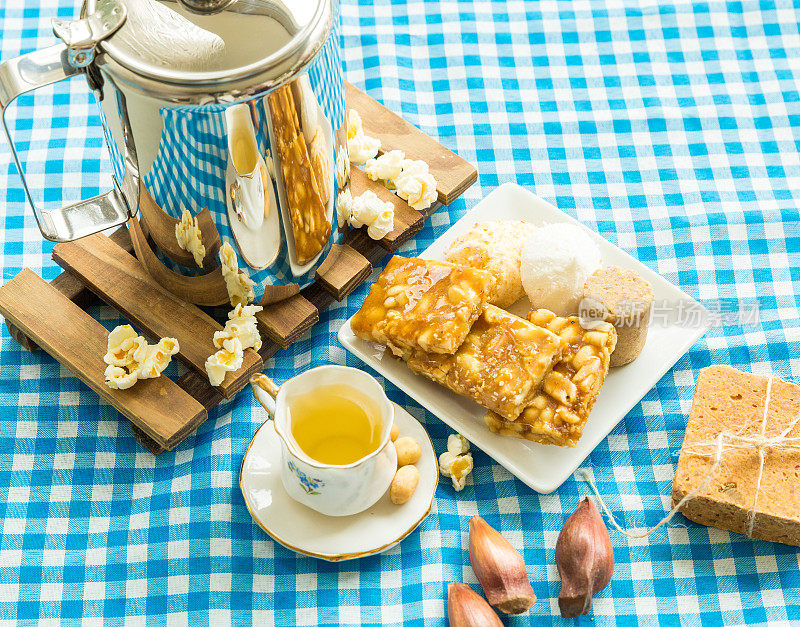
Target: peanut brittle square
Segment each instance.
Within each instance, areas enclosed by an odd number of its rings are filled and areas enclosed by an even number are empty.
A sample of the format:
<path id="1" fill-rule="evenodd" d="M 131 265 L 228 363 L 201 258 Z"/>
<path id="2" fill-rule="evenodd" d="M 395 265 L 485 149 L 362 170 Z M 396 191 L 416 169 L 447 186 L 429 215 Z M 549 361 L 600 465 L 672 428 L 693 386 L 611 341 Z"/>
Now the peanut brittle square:
<path id="1" fill-rule="evenodd" d="M 609 323 L 602 322 L 594 324 L 591 330 L 584 329 L 576 316 L 564 318 L 544 309 L 530 311 L 527 318 L 531 323 L 557 334 L 565 344 L 565 354 L 545 377 L 542 386 L 516 421 L 512 422 L 493 412 L 489 412 L 484 419 L 492 432 L 547 444 L 574 447 L 581 436 L 583 429 L 608 372 L 611 354 L 615 347 L 617 337 L 615 328 Z"/>
<path id="2" fill-rule="evenodd" d="M 440 354 L 452 354 L 460 347 L 474 322 L 480 314 L 493 285 L 493 277 L 484 271 L 461 267 L 445 262 L 393 256 L 370 291 L 362 307 L 352 318 L 351 327 L 357 337 L 387 345 L 397 356 L 404 356 L 414 350 Z"/>
<path id="3" fill-rule="evenodd" d="M 563 342 L 556 334 L 488 303 L 454 356 L 414 351 L 407 361 L 409 369 L 423 375 L 497 413 L 510 421 L 515 420 L 537 392 L 545 376 L 563 353 Z"/>
<path id="4" fill-rule="evenodd" d="M 331 227 L 316 179 L 303 135 L 300 131 L 296 108 L 290 86 L 286 85 L 275 90 L 268 98 L 276 147 L 276 154 L 284 187 L 298 264 L 305 264 L 324 248 L 330 234 Z"/>

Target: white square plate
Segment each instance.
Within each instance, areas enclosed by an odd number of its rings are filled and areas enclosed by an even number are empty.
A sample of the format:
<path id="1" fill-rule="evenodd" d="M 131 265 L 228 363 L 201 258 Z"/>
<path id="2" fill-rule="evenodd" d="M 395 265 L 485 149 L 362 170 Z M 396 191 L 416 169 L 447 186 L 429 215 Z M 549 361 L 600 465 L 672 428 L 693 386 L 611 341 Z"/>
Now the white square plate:
<path id="1" fill-rule="evenodd" d="M 667 321 L 657 317 L 651 324 L 645 346 L 638 359 L 626 366 L 611 369 L 586 425 L 581 439 L 574 448 L 543 445 L 490 432 L 483 421 L 486 409 L 412 372 L 382 346 L 354 337 L 348 319 L 338 332 L 338 339 L 344 347 L 396 385 L 452 428 L 463 435 L 534 490 L 545 494 L 554 491 L 577 469 L 588 455 L 676 362 L 708 330 L 707 313 L 698 302 L 611 243 L 587 229 L 598 245 L 605 265 L 614 265 L 633 270 L 651 283 L 655 294 L 655 311 L 664 304 L 671 304 L 672 314 Z M 420 257 L 442 260 L 444 251 L 453 239 L 479 222 L 503 219 L 522 220 L 535 224 L 562 222 L 580 223 L 517 184 L 505 184 L 492 192 L 441 236 Z M 690 326 L 673 315 L 678 303 L 683 310 L 695 312 L 693 319 L 698 323 Z M 511 309 L 522 316 L 530 308 L 526 298 Z"/>

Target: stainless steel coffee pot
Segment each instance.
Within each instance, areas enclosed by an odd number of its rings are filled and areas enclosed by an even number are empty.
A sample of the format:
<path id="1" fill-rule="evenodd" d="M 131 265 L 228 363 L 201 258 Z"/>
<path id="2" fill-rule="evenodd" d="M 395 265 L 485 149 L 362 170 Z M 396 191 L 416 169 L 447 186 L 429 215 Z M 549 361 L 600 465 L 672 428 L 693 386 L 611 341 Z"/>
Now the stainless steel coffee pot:
<path id="1" fill-rule="evenodd" d="M 47 212 L 36 207 L 23 175 L 26 192 L 44 238 L 55 241 L 69 241 L 127 222 L 138 258 L 154 278 L 187 301 L 216 306 L 230 300 L 230 267 L 236 265 L 253 300 L 271 302 L 293 294 L 313 280 L 314 272 L 338 236 L 334 215 L 337 193 L 348 183 L 349 165 L 346 144 L 344 88 L 340 56 L 338 4 L 336 0 L 85 0 L 79 20 L 53 22 L 54 34 L 64 42 L 0 64 L 0 111 L 20 94 L 82 73 L 100 104 L 104 131 L 113 166 L 114 187 L 102 195 Z"/>

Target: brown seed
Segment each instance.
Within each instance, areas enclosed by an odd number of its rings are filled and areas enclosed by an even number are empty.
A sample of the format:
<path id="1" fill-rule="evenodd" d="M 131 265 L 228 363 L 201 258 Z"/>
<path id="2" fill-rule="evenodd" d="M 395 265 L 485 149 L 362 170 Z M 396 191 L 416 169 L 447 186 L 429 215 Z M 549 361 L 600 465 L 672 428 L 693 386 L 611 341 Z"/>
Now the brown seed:
<path id="1" fill-rule="evenodd" d="M 473 516 L 469 522 L 469 546 L 470 562 L 490 604 L 506 614 L 520 614 L 526 612 L 536 602 L 536 597 L 529 581 L 525 564 L 521 555 L 506 539 L 479 516 Z"/>
<path id="2" fill-rule="evenodd" d="M 447 603 L 449 627 L 502 627 L 502 623 L 495 612 L 484 599 L 480 596 L 469 586 L 463 583 L 449 583 L 448 588 L 448 598 Z"/>
<path id="3" fill-rule="evenodd" d="M 556 563 L 561 580 L 561 590 L 559 596 L 559 606 L 562 617 L 574 618 L 582 614 L 587 614 L 591 608 L 592 596 L 607 586 L 613 573 L 614 565 L 613 550 L 607 528 L 593 501 L 587 497 L 566 521 L 558 537 L 555 553 Z"/>

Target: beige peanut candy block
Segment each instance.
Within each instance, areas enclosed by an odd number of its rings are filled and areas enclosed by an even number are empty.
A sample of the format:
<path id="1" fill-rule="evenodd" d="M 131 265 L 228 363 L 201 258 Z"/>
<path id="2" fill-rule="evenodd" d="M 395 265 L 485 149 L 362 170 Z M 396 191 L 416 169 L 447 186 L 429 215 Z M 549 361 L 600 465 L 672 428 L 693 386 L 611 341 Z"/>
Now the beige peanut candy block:
<path id="1" fill-rule="evenodd" d="M 486 415 L 485 421 L 490 430 L 496 433 L 547 444 L 574 447 L 578 441 L 608 372 L 610 361 L 617 337 L 615 329 L 610 323 L 599 323 L 591 330 L 584 329 L 576 316 L 566 318 L 557 316 L 548 309 L 532 310 L 528 315 L 529 321 L 558 335 L 566 347 L 562 357 L 545 377 L 541 388 L 516 421 L 509 421 L 492 412 Z"/>
<path id="2" fill-rule="evenodd" d="M 488 303 L 454 356 L 415 351 L 406 361 L 410 369 L 491 410 L 511 421 L 516 420 L 537 392 L 544 378 L 563 353 L 564 345 L 556 334 Z"/>
<path id="3" fill-rule="evenodd" d="M 680 511 L 689 519 L 702 524 L 743 534 L 748 532 L 751 511 L 755 505 L 752 538 L 800 546 L 800 490 L 797 485 L 800 468 L 800 450 L 777 445 L 766 451 L 760 486 L 756 495 L 760 462 L 759 451 L 754 448 L 729 449 L 724 451 L 721 465 L 702 490 L 683 505 Z M 728 366 L 714 365 L 700 371 L 684 440 L 673 481 L 672 500 L 673 505 L 705 483 L 714 462 L 716 447 L 698 445 L 714 441 L 720 433 L 725 431 L 744 436 L 759 435 L 763 423 L 768 377 L 738 371 Z M 764 436 L 771 437 L 779 435 L 800 415 L 800 386 L 773 378 Z M 786 434 L 788 438 L 800 438 L 800 424 Z"/>
<path id="4" fill-rule="evenodd" d="M 460 347 L 482 310 L 494 280 L 488 273 L 444 262 L 394 256 L 390 260 L 370 291 L 362 307 L 352 318 L 351 328 L 356 337 L 386 345 L 395 355 L 404 356 L 414 350 L 451 355 Z"/>
<path id="5" fill-rule="evenodd" d="M 634 272 L 614 266 L 609 266 L 598 270 L 586 281 L 584 288 L 584 297 L 581 303 L 581 318 L 599 320 L 611 323 L 616 327 L 618 336 L 617 345 L 611 357 L 611 367 L 624 365 L 635 360 L 641 352 L 646 341 L 654 295 L 651 284 Z"/>

